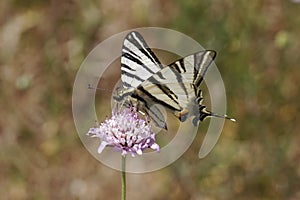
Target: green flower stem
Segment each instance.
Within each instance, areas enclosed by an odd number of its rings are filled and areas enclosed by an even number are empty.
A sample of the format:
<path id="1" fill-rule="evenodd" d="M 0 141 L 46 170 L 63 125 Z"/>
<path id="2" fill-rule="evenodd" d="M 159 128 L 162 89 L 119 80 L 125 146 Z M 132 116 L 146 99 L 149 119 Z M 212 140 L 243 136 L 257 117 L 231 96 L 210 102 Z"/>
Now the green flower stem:
<path id="1" fill-rule="evenodd" d="M 122 156 L 122 195 L 121 200 L 126 200 L 126 174 L 125 170 L 126 166 L 126 156 Z"/>

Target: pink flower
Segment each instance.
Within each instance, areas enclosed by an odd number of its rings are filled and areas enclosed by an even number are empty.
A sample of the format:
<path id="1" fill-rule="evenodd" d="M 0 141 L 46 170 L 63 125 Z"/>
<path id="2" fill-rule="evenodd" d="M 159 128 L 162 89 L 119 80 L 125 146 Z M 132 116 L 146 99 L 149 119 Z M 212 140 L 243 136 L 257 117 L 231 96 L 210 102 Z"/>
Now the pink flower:
<path id="1" fill-rule="evenodd" d="M 88 131 L 87 135 L 100 138 L 101 142 L 98 149 L 98 153 L 100 154 L 106 146 L 112 146 L 116 150 L 121 152 L 122 156 L 125 156 L 128 152 L 134 157 L 136 154 L 141 155 L 145 149 L 150 148 L 159 152 L 160 149 L 158 144 L 155 141 L 155 133 L 151 132 L 150 125 L 145 120 L 138 115 L 135 108 L 131 107 L 132 108 L 125 108 L 121 111 L 112 112 L 112 118 L 108 119 L 101 123 L 99 127 L 92 128 Z"/>

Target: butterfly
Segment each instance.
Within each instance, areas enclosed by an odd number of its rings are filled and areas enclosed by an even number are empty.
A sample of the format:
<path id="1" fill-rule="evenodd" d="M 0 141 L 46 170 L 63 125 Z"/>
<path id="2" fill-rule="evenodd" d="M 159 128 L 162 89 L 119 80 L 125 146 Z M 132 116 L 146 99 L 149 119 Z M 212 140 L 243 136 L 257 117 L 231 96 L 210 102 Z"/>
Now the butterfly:
<path id="1" fill-rule="evenodd" d="M 206 117 L 210 116 L 223 117 L 235 121 L 234 119 L 230 118 L 226 115 L 221 115 L 208 111 L 202 103 L 203 99 L 200 87 L 205 74 L 212 63 L 216 56 L 216 52 L 212 50 L 206 50 L 197 52 L 180 59 L 166 66 L 163 65 L 149 47 L 140 33 L 132 31 L 125 37 L 122 48 L 121 63 L 121 80 L 124 89 L 114 96 L 114 99 L 126 106 L 135 106 L 139 112 L 147 114 L 156 126 L 167 130 L 167 124 L 160 106 L 162 106 L 172 113 L 183 123 L 187 118 L 192 117 L 193 124 L 197 126 L 199 121 L 203 121 Z"/>

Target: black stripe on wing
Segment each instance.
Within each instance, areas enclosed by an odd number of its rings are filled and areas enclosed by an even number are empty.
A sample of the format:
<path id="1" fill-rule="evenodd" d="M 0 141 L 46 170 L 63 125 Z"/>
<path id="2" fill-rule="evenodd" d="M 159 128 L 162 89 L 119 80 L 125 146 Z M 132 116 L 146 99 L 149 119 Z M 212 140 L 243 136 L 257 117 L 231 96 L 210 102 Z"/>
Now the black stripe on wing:
<path id="1" fill-rule="evenodd" d="M 131 61 L 141 66 L 150 73 L 152 74 L 156 73 L 156 70 L 154 70 L 154 71 L 149 68 L 144 62 L 143 64 L 142 58 L 134 53 L 134 52 L 129 50 L 128 48 L 124 47 L 123 50 L 122 55 L 122 59 L 125 59 L 126 58 Z M 124 67 L 132 70 L 133 71 L 137 71 L 136 69 L 132 68 L 129 66 L 123 63 L 121 63 L 121 67 L 123 67 L 124 65 Z M 128 50 L 128 52 L 124 52 L 124 50 Z"/>
<path id="2" fill-rule="evenodd" d="M 149 99 L 149 103 L 150 101 L 152 102 L 160 104 L 172 110 L 177 111 L 181 111 L 180 105 L 176 102 L 174 103 L 179 106 L 178 107 L 178 108 L 175 107 L 170 104 L 169 103 L 158 98 L 154 95 L 152 94 L 148 91 L 142 86 L 140 86 L 135 90 L 138 90 L 138 93 L 142 94 L 140 96 L 146 97 L 143 99 L 146 101 L 148 100 L 145 100 L 146 98 Z M 165 95 L 167 96 L 171 95 L 169 94 L 164 92 L 166 91 L 162 90 Z M 174 92 L 173 95 L 175 95 Z"/>
<path id="3" fill-rule="evenodd" d="M 167 126 L 164 115 L 162 113 L 158 106 L 155 105 L 154 102 L 145 100 L 144 98 L 134 92 L 131 96 L 132 97 L 139 101 L 138 108 L 140 110 L 148 114 L 153 122 L 157 127 L 159 127 L 163 128 L 167 130 Z"/>
<path id="4" fill-rule="evenodd" d="M 176 77 L 176 79 L 181 88 L 184 92 L 184 94 L 188 96 L 189 95 L 185 84 L 183 84 L 187 81 L 186 80 L 182 74 L 186 72 L 186 69 L 183 63 L 183 59 L 181 59 L 177 61 L 167 66 L 171 67 L 170 68 L 170 69 L 172 72 Z"/>
<path id="5" fill-rule="evenodd" d="M 149 47 L 142 36 L 137 32 L 133 31 L 128 34 L 125 38 L 123 43 L 121 61 L 121 77 L 123 84 L 125 88 L 132 87 L 136 87 L 153 75 L 163 68 L 162 67 L 161 63 Z"/>
<path id="6" fill-rule="evenodd" d="M 192 108 L 188 108 L 188 112 L 185 110 L 183 110 L 177 114 L 177 115 L 181 121 L 185 121 L 188 115 L 194 116 L 194 126 L 199 121 L 203 121 L 207 117 L 213 114 L 205 109 L 205 106 L 201 104 L 203 99 L 202 96 L 202 92 L 200 86 L 207 71 L 209 67 L 215 58 L 216 56 L 216 52 L 212 50 L 207 50 L 199 52 L 194 54 L 187 56 L 172 63 L 168 66 L 182 75 L 181 79 L 184 77 L 192 82 L 189 82 L 193 88 L 194 92 L 194 105 Z M 188 85 L 183 83 L 183 80 L 178 82 L 180 83 L 182 89 L 186 89 Z"/>
<path id="7" fill-rule="evenodd" d="M 154 105 L 152 105 L 148 110 L 148 114 L 152 120 L 155 125 L 164 129 L 167 130 L 167 126 L 165 118 L 163 114 L 159 108 L 158 106 Z"/>
<path id="8" fill-rule="evenodd" d="M 180 59 L 170 64 L 169 66 L 177 72 L 183 74 L 187 73 L 186 74 L 185 76 L 187 77 L 192 75 L 193 79 L 192 83 L 195 90 L 195 95 L 198 97 L 201 91 L 200 88 L 199 88 L 208 69 L 208 68 L 216 57 L 216 52 L 212 50 L 206 50 L 204 51 L 198 52 Z M 183 87 L 181 88 L 184 88 L 184 84 Z"/>
<path id="9" fill-rule="evenodd" d="M 194 54 L 194 65 L 195 69 L 194 78 L 194 82 L 193 82 L 196 88 L 198 88 L 200 85 L 209 67 L 215 58 L 216 56 L 216 52 L 212 50 L 205 50 L 207 51 L 199 52 Z"/>
<path id="10" fill-rule="evenodd" d="M 126 39 L 133 43 L 136 47 L 154 63 L 156 63 L 159 67 L 161 64 L 159 60 L 152 51 L 147 44 L 141 34 L 135 31 L 133 31 L 127 35 Z"/>
<path id="11" fill-rule="evenodd" d="M 166 85 L 161 83 L 152 76 L 153 77 L 150 77 L 147 81 L 151 82 L 154 85 L 161 90 L 161 94 L 162 93 L 169 97 L 170 100 L 177 104 L 179 104 L 178 100 L 178 96 Z M 159 75 L 160 72 L 159 72 L 155 75 Z M 161 74 L 160 76 L 162 76 Z"/>

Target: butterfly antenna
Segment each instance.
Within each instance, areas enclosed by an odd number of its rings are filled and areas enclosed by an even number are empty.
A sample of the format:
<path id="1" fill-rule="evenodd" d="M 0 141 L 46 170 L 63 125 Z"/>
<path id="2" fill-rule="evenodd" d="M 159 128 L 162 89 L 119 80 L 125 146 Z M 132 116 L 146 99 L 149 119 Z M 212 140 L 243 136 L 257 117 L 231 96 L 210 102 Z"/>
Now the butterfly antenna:
<path id="1" fill-rule="evenodd" d="M 220 118 L 224 118 L 229 120 L 233 122 L 237 122 L 236 121 L 235 119 L 230 117 L 226 115 L 220 115 L 215 113 L 211 113 L 211 116 Z"/>
<path id="2" fill-rule="evenodd" d="M 99 87 L 96 88 L 91 86 L 91 84 L 88 84 L 88 89 L 95 90 L 95 89 L 98 90 L 104 91 L 111 92 L 111 90 L 102 88 L 97 88 Z"/>

